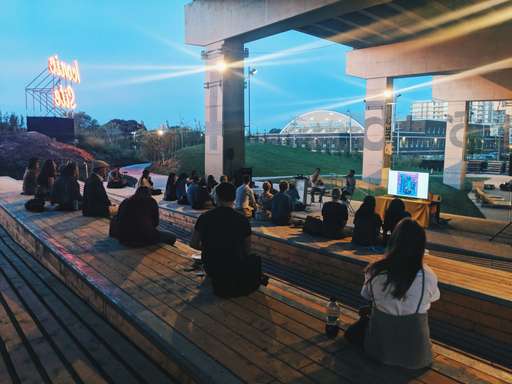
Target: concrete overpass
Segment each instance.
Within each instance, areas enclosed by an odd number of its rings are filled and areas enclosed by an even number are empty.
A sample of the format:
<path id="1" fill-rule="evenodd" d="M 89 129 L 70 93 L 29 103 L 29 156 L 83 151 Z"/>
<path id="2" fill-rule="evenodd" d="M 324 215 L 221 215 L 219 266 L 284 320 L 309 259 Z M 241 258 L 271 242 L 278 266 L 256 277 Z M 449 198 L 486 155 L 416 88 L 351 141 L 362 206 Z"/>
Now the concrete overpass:
<path id="1" fill-rule="evenodd" d="M 393 79 L 410 76 L 435 75 L 433 83 L 433 97 L 449 102 L 444 177 L 445 184 L 460 188 L 465 174 L 465 140 L 468 121 L 468 102 L 475 100 L 499 100 L 512 99 L 512 46 L 509 42 L 512 31 L 512 0 L 455 0 L 445 1 L 407 0 L 292 0 L 288 1 L 256 0 L 195 0 L 185 6 L 186 26 L 186 43 L 204 47 L 204 56 L 207 66 L 205 86 L 206 153 L 206 172 L 216 175 L 230 173 L 244 165 L 244 43 L 290 30 L 295 30 L 355 48 L 347 56 L 346 74 L 366 79 L 365 142 L 363 161 L 363 177 L 377 181 L 385 181 L 392 149 L 391 136 L 391 105 L 393 98 Z M 229 64 L 225 70 L 216 70 L 219 62 Z"/>

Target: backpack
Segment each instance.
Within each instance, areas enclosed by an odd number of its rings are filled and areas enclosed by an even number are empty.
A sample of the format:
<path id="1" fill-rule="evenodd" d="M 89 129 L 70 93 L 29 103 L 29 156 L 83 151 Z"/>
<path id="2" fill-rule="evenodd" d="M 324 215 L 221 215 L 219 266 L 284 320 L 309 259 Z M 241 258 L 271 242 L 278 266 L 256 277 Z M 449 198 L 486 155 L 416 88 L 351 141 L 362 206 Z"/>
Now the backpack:
<path id="1" fill-rule="evenodd" d="M 28 200 L 25 204 L 25 208 L 27 211 L 40 213 L 44 211 L 45 209 L 45 200 L 41 198 L 35 198 Z"/>

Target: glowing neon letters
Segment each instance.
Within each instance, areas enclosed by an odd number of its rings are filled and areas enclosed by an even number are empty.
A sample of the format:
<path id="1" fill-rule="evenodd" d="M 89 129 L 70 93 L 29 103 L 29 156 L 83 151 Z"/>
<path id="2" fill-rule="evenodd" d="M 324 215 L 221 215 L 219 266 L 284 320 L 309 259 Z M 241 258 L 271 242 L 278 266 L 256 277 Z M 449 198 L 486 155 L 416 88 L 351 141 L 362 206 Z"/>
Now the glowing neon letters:
<path id="1" fill-rule="evenodd" d="M 55 88 L 53 90 L 53 96 L 54 104 L 59 107 L 67 109 L 76 109 L 75 94 L 73 88 L 69 85 L 64 87 L 60 84 Z"/>
<path id="2" fill-rule="evenodd" d="M 48 58 L 48 69 L 49 73 L 64 80 L 64 85 L 59 83 L 52 90 L 52 97 L 55 106 L 66 109 L 76 109 L 75 94 L 73 88 L 65 83 L 69 82 L 73 83 L 80 84 L 80 75 L 78 62 L 75 60 L 70 64 L 60 60 L 56 54 Z"/>
<path id="3" fill-rule="evenodd" d="M 71 81 L 78 84 L 80 83 L 80 77 L 79 68 L 77 60 L 75 60 L 70 64 L 60 60 L 57 55 L 55 55 L 48 58 L 48 71 L 52 74 L 66 80 Z"/>

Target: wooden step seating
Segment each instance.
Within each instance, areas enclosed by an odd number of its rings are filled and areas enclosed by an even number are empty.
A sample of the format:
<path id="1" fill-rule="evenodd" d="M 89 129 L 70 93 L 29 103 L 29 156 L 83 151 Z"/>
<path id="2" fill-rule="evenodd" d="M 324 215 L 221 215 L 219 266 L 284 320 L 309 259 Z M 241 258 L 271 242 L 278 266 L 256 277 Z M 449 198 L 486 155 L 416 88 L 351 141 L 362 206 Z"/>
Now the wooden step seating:
<path id="1" fill-rule="evenodd" d="M 179 241 L 175 247 L 165 245 L 133 249 L 125 248 L 107 236 L 108 222 L 103 219 L 84 218 L 78 213 L 47 212 L 33 215 L 23 209 L 24 197 L 3 195 L 0 200 L 0 221 L 31 253 L 63 280 L 128 338 L 142 349 L 179 382 L 236 383 L 447 383 L 509 383 L 512 377 L 509 371 L 464 354 L 436 345 L 435 365 L 430 369 L 419 372 L 409 372 L 376 364 L 347 344 L 341 336 L 333 341 L 325 337 L 323 315 L 325 300 L 273 279 L 268 287 L 247 297 L 225 300 L 214 297 L 208 282 L 184 270 L 191 262 L 191 249 Z M 352 309 L 345 308 L 343 328 L 356 318 Z"/>
<path id="2" fill-rule="evenodd" d="M 173 382 L 168 375 L 133 344 L 113 328 L 76 295 L 23 249 L 0 227 L 0 383 L 106 383 L 169 383 Z"/>
<path id="3" fill-rule="evenodd" d="M 510 268 L 487 267 L 439 256 L 434 252 L 426 257 L 426 262 L 432 267 L 439 277 L 442 299 L 434 304 L 430 313 L 434 337 L 459 348 L 512 367 L 512 273 Z M 369 262 L 376 260 L 383 256 L 371 249 L 352 246 L 350 237 L 339 240 L 328 240 L 304 234 L 301 228 L 279 227 L 254 222 L 253 249 L 265 259 L 267 265 L 273 265 L 284 272 L 283 278 L 293 271 L 302 276 L 293 280 L 295 285 L 313 279 L 322 282 L 323 286 L 335 287 L 347 298 L 354 298 L 348 302 L 354 305 L 360 302 L 359 294 L 363 281 L 363 270 Z M 161 218 L 182 230 L 190 232 L 200 212 L 172 203 L 161 203 Z"/>

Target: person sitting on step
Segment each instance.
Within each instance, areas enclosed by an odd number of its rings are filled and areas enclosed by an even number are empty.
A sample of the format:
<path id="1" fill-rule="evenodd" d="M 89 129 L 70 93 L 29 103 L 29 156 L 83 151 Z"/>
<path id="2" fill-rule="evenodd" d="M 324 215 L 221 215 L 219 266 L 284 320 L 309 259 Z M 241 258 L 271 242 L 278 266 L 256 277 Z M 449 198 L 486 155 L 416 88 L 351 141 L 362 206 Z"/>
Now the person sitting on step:
<path id="1" fill-rule="evenodd" d="M 375 197 L 371 195 L 366 195 L 362 204 L 355 214 L 354 221 L 354 226 L 352 238 L 352 243 L 356 245 L 365 246 L 375 246 L 380 244 L 380 232 L 382 224 L 382 221 L 379 215 L 375 212 L 376 202 Z"/>
<path id="2" fill-rule="evenodd" d="M 160 243 L 174 244 L 176 240 L 176 236 L 169 232 L 160 230 L 157 228 L 159 224 L 159 209 L 158 204 L 151 194 L 151 189 L 144 187 L 139 187 L 136 191 L 134 195 L 124 200 L 119 207 L 118 215 L 111 221 L 111 236 L 117 238 L 122 243 L 129 246 L 144 246 Z"/>
<path id="3" fill-rule="evenodd" d="M 26 169 L 23 177 L 22 194 L 25 195 L 35 195 L 37 186 L 37 179 L 39 172 L 39 159 L 34 157 L 29 159 L 28 165 Z"/>
<path id="4" fill-rule="evenodd" d="M 236 190 L 236 196 L 235 209 L 239 211 L 243 214 L 248 218 L 252 218 L 253 212 L 257 207 L 254 193 L 251 187 L 250 188 L 251 178 L 249 175 L 243 175 L 242 180 L 243 183 Z"/>
<path id="5" fill-rule="evenodd" d="M 412 216 L 405 209 L 405 205 L 403 201 L 399 198 L 394 198 L 391 202 L 388 208 L 385 213 L 384 218 L 383 227 L 383 234 L 384 244 L 386 244 L 388 240 L 390 235 L 393 231 L 398 222 L 404 218 Z"/>
<path id="6" fill-rule="evenodd" d="M 202 251 L 202 260 L 207 276 L 211 279 L 215 295 L 223 297 L 233 297 L 247 295 L 256 290 L 260 284 L 266 284 L 266 278 L 261 271 L 261 258 L 251 253 L 251 227 L 248 218 L 233 209 L 233 205 L 236 195 L 236 188 L 231 183 L 221 182 L 216 189 L 218 206 L 201 215 L 195 225 L 190 245 L 194 248 Z"/>
<path id="7" fill-rule="evenodd" d="M 100 160 L 93 160 L 92 167 L 93 171 L 86 181 L 85 183 L 82 204 L 82 212 L 84 216 L 97 217 L 104 217 L 108 218 L 116 213 L 117 213 L 117 206 L 112 204 L 109 199 L 103 184 L 103 181 L 108 173 L 109 164 Z"/>
<path id="8" fill-rule="evenodd" d="M 282 226 L 285 225 L 289 225 L 292 211 L 293 210 L 292 201 L 289 195 L 286 193 L 288 189 L 288 182 L 282 180 L 279 184 L 279 192 L 273 196 L 272 201 L 272 215 L 271 219 L 274 224 Z"/>
<path id="9" fill-rule="evenodd" d="M 340 189 L 334 188 L 331 193 L 332 197 L 332 201 L 325 203 L 322 208 L 322 216 L 323 220 L 322 227 L 322 235 L 331 239 L 338 239 L 343 237 L 343 230 L 348 220 L 348 210 L 347 205 L 340 202 L 342 195 Z"/>
<path id="10" fill-rule="evenodd" d="M 35 197 L 40 199 L 49 200 L 52 192 L 53 185 L 55 181 L 57 174 L 57 166 L 53 160 L 46 160 L 43 164 L 42 168 L 37 178 L 37 186 L 36 190 Z"/>
<path id="11" fill-rule="evenodd" d="M 70 161 L 63 169 L 60 175 L 55 182 L 53 187 L 51 199 L 52 203 L 58 204 L 56 209 L 66 211 L 75 211 L 79 209 L 82 201 L 82 197 L 80 193 L 80 187 L 78 181 L 78 169 L 76 163 Z"/>
<path id="12" fill-rule="evenodd" d="M 123 188 L 127 186 L 127 182 L 121 175 L 119 167 L 115 167 L 109 172 L 107 180 L 107 188 L 116 189 L 118 189 Z"/>
<path id="13" fill-rule="evenodd" d="M 426 242 L 425 230 L 415 221 L 407 217 L 398 223 L 391 236 L 388 249 L 384 258 L 371 264 L 366 268 L 365 279 L 361 295 L 371 302 L 371 311 L 362 312 L 362 318 L 358 321 L 364 324 L 362 338 L 349 340 L 361 344 L 368 355 L 381 363 L 411 369 L 422 369 L 432 364 L 432 348 L 428 318 L 428 311 L 432 303 L 440 298 L 437 275 L 423 262 Z M 351 333 L 350 326 L 346 333 L 350 337 Z"/>
<path id="14" fill-rule="evenodd" d="M 152 195 L 158 195 L 162 194 L 162 193 L 161 189 L 156 189 L 154 188 L 154 184 L 151 178 L 150 174 L 150 170 L 148 168 L 144 169 L 141 177 L 138 182 L 137 187 L 145 187 L 150 189 Z"/>

